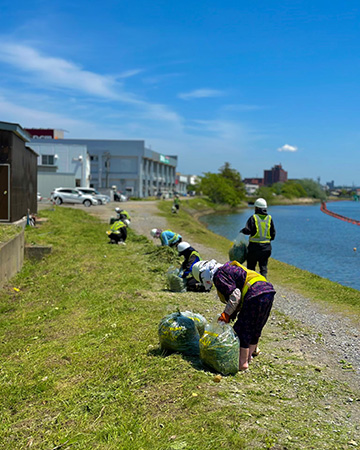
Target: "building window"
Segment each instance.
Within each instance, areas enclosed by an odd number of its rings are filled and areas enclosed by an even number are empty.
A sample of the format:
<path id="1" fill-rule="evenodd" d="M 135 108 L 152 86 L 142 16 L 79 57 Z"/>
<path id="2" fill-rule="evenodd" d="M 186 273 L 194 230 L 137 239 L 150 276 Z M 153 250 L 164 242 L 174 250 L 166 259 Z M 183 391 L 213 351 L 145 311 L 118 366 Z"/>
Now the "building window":
<path id="1" fill-rule="evenodd" d="M 90 161 L 92 161 L 97 162 L 98 160 L 98 156 L 96 155 L 91 155 L 90 157 Z"/>
<path id="2" fill-rule="evenodd" d="M 42 155 L 42 165 L 54 165 L 54 155 Z"/>

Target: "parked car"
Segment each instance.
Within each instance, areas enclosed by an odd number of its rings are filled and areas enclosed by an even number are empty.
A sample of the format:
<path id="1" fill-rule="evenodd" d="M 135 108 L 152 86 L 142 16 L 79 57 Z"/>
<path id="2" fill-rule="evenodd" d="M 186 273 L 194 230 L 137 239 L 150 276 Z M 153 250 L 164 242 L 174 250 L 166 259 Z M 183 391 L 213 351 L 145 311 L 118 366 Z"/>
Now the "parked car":
<path id="1" fill-rule="evenodd" d="M 111 201 L 110 197 L 104 194 L 99 193 L 96 189 L 92 188 L 82 187 L 78 187 L 80 188 L 77 188 L 81 193 L 85 194 L 92 195 L 98 200 L 98 204 L 102 205 L 107 203 Z"/>
<path id="2" fill-rule="evenodd" d="M 92 195 L 84 194 L 75 188 L 56 188 L 51 194 L 51 200 L 55 202 L 57 205 L 61 205 L 63 203 L 78 204 L 82 204 L 87 207 L 98 204 L 98 200 Z"/>

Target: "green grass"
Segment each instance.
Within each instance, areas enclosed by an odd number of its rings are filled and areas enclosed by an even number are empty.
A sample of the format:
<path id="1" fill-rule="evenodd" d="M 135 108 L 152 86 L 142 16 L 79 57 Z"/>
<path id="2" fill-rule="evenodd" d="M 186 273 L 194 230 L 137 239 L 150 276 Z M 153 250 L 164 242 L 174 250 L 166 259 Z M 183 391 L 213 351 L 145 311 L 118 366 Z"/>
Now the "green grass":
<path id="1" fill-rule="evenodd" d="M 170 264 L 179 264 L 176 254 L 168 247 L 156 247 L 147 239 L 130 232 L 126 247 L 108 245 L 105 231 L 109 226 L 79 210 L 55 207 L 55 211 L 44 211 L 40 214 L 49 218 L 41 227 L 28 229 L 25 234 L 28 242 L 53 246 L 53 253 L 40 262 L 26 261 L 24 268 L 0 293 L 0 345 L 2 358 L 0 364 L 0 405 L 1 409 L 0 448 L 6 450 L 31 448 L 45 450 L 58 448 L 76 450 L 102 449 L 106 450 L 251 449 L 347 449 L 349 440 L 358 438 L 356 428 L 356 401 L 348 402 L 349 397 L 356 398 L 350 387 L 332 377 L 332 370 L 306 361 L 295 345 L 305 331 L 281 315 L 273 314 L 262 340 L 262 355 L 255 360 L 249 372 L 222 378 L 220 383 L 213 382 L 214 374 L 204 369 L 196 358 L 186 358 L 179 354 L 166 355 L 159 348 L 157 328 L 161 318 L 177 309 L 198 311 L 210 321 L 221 309 L 212 294 L 174 294 L 165 289 L 165 273 Z"/>
<path id="2" fill-rule="evenodd" d="M 319 276 L 273 259 L 269 260 L 269 278 L 271 282 L 283 285 L 301 294 L 331 307 L 336 311 L 340 311 L 345 314 L 358 324 L 360 313 L 360 291 L 347 287 L 341 285 Z M 159 206 L 160 214 L 166 218 L 170 226 L 175 230 L 185 230 L 195 241 L 213 248 L 227 255 L 231 245 L 231 241 L 215 234 L 193 218 L 205 213 L 226 212 L 223 208 L 219 209 L 209 201 L 202 199 L 191 199 L 189 200 L 183 200 L 181 208 L 178 215 L 171 214 L 169 206 L 166 202 L 159 202 Z"/>
<path id="3" fill-rule="evenodd" d="M 10 225 L 0 225 L 0 244 L 4 243 L 10 240 L 20 233 L 22 230 L 22 228 L 18 226 Z"/>

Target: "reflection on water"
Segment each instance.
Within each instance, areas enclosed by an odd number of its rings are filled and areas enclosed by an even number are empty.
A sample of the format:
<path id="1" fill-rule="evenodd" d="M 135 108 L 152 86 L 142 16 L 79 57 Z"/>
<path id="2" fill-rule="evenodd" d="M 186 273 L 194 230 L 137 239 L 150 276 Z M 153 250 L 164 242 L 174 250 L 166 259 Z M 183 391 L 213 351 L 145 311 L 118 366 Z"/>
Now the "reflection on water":
<path id="1" fill-rule="evenodd" d="M 360 290 L 360 227 L 329 216 L 320 211 L 320 205 L 311 205 L 271 206 L 267 211 L 272 215 L 277 233 L 276 238 L 272 245 L 273 250 L 272 254 L 273 258 L 319 275 L 341 284 Z M 240 213 L 206 216 L 201 219 L 212 231 L 231 240 L 235 239 L 239 231 L 245 224 L 249 216 L 255 211 L 252 207 Z M 347 201 L 349 202 L 336 202 L 327 204 L 328 209 L 344 216 L 360 220 L 360 202 Z"/>

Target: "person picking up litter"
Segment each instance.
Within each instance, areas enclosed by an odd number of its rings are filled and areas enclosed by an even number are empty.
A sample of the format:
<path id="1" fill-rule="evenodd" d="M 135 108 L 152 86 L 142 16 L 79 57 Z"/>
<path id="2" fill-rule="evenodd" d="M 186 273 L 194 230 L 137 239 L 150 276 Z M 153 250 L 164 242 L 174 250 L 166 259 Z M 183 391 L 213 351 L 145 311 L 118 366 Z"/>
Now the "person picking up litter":
<path id="1" fill-rule="evenodd" d="M 176 246 L 182 241 L 182 237 L 181 235 L 170 230 L 166 230 L 164 231 L 160 229 L 155 228 L 150 231 L 150 235 L 154 238 L 159 238 L 162 246 L 168 246 L 172 247 Z"/>
<path id="2" fill-rule="evenodd" d="M 222 265 L 215 260 L 209 261 L 201 261 L 194 264 L 192 270 L 193 276 L 206 287 L 208 287 L 214 284 L 220 299 L 226 305 L 224 310 L 218 320 L 228 323 L 232 320 L 236 320 L 233 328 L 239 338 L 240 342 L 239 370 L 247 370 L 253 354 L 256 350 L 257 346 L 262 330 L 268 319 L 272 306 L 275 294 L 274 287 L 261 275 L 254 271 L 248 269 L 236 261 L 228 262 Z"/>
<path id="3" fill-rule="evenodd" d="M 122 221 L 118 220 L 111 225 L 110 230 L 106 232 L 110 240 L 109 244 L 113 244 L 126 245 L 125 240 L 126 242 L 127 234 L 127 228 L 126 224 Z"/>
<path id="4" fill-rule="evenodd" d="M 125 219 L 131 222 L 131 219 L 129 213 L 125 210 L 122 209 L 116 206 L 115 211 L 117 214 L 117 219 L 123 221 Z"/>
<path id="5" fill-rule="evenodd" d="M 177 247 L 178 254 L 184 257 L 184 260 L 181 266 L 180 271 L 180 275 L 186 282 L 186 287 L 187 291 L 200 292 L 205 292 L 205 287 L 193 277 L 192 273 L 192 269 L 193 265 L 201 260 L 200 254 L 187 242 L 181 242 Z"/>

